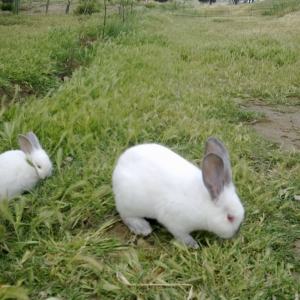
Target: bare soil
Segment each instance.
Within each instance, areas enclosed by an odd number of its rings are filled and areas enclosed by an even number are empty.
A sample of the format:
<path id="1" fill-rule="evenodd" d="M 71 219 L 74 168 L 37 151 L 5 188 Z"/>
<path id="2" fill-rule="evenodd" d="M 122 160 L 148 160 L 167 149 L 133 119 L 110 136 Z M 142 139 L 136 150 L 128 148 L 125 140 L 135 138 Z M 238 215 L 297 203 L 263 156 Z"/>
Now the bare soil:
<path id="1" fill-rule="evenodd" d="M 265 118 L 261 120 L 252 122 L 249 125 L 254 128 L 257 133 L 263 136 L 267 139 L 271 141 L 276 143 L 281 150 L 291 150 L 300 151 L 300 106 L 284 105 L 269 106 L 258 103 L 248 105 L 247 108 L 249 110 L 263 113 L 265 114 Z"/>
<path id="2" fill-rule="evenodd" d="M 144 249 L 145 250 L 155 250 L 159 248 L 159 246 L 155 238 L 155 235 L 151 234 L 150 235 L 145 237 L 140 235 L 138 235 L 138 236 L 133 233 L 129 231 L 128 227 L 120 220 L 120 221 L 116 222 L 107 232 L 108 235 L 113 237 L 118 240 L 121 244 L 122 245 L 134 245 Z"/>
<path id="3" fill-rule="evenodd" d="M 8 90 L 6 90 L 2 87 L 0 87 L 0 107 L 1 109 L 1 105 L 7 105 L 14 99 L 15 101 L 19 101 L 21 99 L 25 99 L 35 94 L 23 85 L 14 85 Z"/>

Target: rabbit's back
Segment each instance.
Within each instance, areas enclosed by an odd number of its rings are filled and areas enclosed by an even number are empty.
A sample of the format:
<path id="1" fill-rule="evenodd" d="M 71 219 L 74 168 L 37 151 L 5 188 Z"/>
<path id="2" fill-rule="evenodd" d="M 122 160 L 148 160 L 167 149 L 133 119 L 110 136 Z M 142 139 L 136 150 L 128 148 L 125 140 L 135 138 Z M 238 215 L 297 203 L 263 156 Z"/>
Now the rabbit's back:
<path id="1" fill-rule="evenodd" d="M 123 153 L 119 159 L 118 166 L 123 167 L 125 171 L 133 170 L 138 173 L 143 173 L 147 170 L 163 176 L 169 175 L 180 176 L 184 177 L 189 175 L 192 176 L 196 173 L 202 172 L 199 169 L 188 161 L 171 150 L 163 146 L 156 144 L 143 144 L 130 148 Z"/>
<path id="2" fill-rule="evenodd" d="M 182 208 L 186 201 L 184 200 L 191 199 L 191 206 L 194 199 L 198 199 L 199 191 L 202 187 L 202 173 L 198 168 L 186 160 L 169 149 L 156 144 L 145 144 L 133 147 L 124 152 L 119 159 L 113 174 L 113 188 L 117 209 L 122 216 L 136 216 L 160 219 L 159 215 L 162 214 L 170 213 L 170 210 Z"/>

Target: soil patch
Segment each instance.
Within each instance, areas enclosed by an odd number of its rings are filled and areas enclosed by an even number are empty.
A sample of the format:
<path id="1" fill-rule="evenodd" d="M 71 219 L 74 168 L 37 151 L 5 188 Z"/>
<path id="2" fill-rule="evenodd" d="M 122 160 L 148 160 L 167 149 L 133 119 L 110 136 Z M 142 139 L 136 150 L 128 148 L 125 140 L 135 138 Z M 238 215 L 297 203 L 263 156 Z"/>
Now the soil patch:
<path id="1" fill-rule="evenodd" d="M 15 99 L 15 101 L 20 101 L 20 99 L 27 98 L 35 94 L 35 93 L 31 91 L 23 85 L 14 85 L 8 90 L 6 90 L 2 87 L 0 87 L 0 107 L 1 109 L 1 105 L 6 105 L 10 103 L 12 99 L 16 98 Z M 4 98 L 5 96 L 5 100 Z"/>
<path id="2" fill-rule="evenodd" d="M 112 236 L 118 240 L 119 240 L 121 244 L 126 245 L 134 245 L 142 248 L 146 250 L 156 250 L 160 247 L 156 240 L 155 241 L 155 236 L 152 234 L 148 236 L 144 237 L 145 236 L 135 235 L 134 233 L 130 232 L 127 226 L 126 226 L 121 220 L 117 222 L 106 232 L 111 236 Z"/>
<path id="3" fill-rule="evenodd" d="M 300 260 L 300 240 L 296 240 L 294 243 L 294 245 L 295 257 Z"/>
<path id="4" fill-rule="evenodd" d="M 294 248 L 293 248 L 295 256 L 296 259 L 300 260 L 300 241 L 299 239 L 295 241 L 294 244 Z M 300 274 L 296 272 L 292 272 L 292 275 L 298 279 L 300 278 Z"/>
<path id="5" fill-rule="evenodd" d="M 265 114 L 266 117 L 264 119 L 250 123 L 250 126 L 254 128 L 258 133 L 266 138 L 271 141 L 276 142 L 281 150 L 300 150 L 300 106 L 289 106 L 283 105 L 269 106 L 261 104 L 253 104 L 247 106 L 247 109 Z"/>

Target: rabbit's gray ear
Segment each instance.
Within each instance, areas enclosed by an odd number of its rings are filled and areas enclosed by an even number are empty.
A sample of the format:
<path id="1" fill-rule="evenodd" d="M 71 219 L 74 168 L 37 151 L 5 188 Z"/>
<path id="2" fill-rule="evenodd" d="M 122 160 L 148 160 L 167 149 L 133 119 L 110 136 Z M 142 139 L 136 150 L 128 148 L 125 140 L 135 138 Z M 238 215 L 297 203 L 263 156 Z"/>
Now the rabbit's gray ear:
<path id="1" fill-rule="evenodd" d="M 26 155 L 31 155 L 34 149 L 32 142 L 25 136 L 20 134 L 18 137 L 18 142 L 21 149 Z"/>
<path id="2" fill-rule="evenodd" d="M 213 152 L 219 155 L 223 161 L 224 167 L 224 184 L 227 185 L 231 183 L 232 179 L 231 169 L 230 164 L 230 160 L 228 152 L 226 148 L 221 141 L 214 137 L 211 137 L 207 139 L 205 149 L 205 155 L 206 155 Z"/>
<path id="3" fill-rule="evenodd" d="M 32 132 L 28 132 L 27 134 L 27 138 L 31 141 L 32 144 L 35 149 L 40 149 L 43 147 L 41 147 L 38 139 L 36 135 Z"/>
<path id="4" fill-rule="evenodd" d="M 212 198 L 213 199 L 217 199 L 222 191 L 223 191 L 224 185 L 224 166 L 223 159 L 217 154 L 212 152 L 205 155 L 205 156 L 202 163 L 202 171 L 203 181 Z"/>

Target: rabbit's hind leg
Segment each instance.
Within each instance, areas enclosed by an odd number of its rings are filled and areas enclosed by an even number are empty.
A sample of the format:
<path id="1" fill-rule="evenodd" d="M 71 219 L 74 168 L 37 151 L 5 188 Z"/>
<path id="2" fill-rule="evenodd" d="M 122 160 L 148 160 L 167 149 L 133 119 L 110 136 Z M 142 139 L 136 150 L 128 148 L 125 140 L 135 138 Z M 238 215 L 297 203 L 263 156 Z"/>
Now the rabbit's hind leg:
<path id="1" fill-rule="evenodd" d="M 126 218 L 122 218 L 122 222 L 123 221 L 125 225 L 127 225 L 130 230 L 131 231 L 136 234 L 140 234 L 145 236 L 151 233 L 152 231 L 152 229 L 149 223 L 149 222 L 142 218 L 132 217 L 128 217 Z"/>

